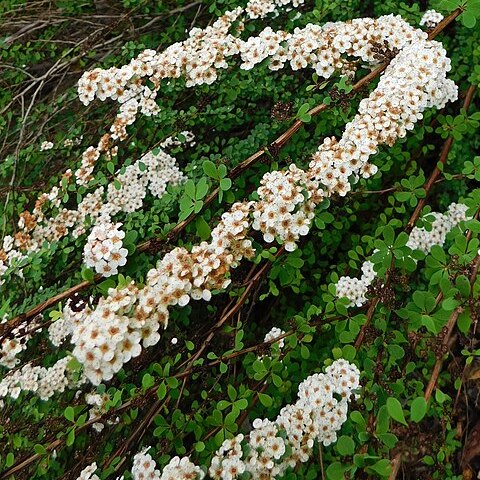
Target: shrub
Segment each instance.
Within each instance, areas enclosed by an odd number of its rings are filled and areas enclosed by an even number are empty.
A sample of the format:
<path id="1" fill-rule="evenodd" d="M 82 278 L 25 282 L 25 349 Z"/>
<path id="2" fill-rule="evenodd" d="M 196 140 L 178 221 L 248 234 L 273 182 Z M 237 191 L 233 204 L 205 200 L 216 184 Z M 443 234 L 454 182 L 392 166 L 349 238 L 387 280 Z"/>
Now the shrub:
<path id="1" fill-rule="evenodd" d="M 175 4 L 124 0 L 121 6 L 94 1 L 79 5 L 59 2 L 39 21 L 35 4 L 0 6 L 8 34 L 1 40 L 6 87 L 0 98 L 4 162 L 0 165 L 3 229 L 0 270 L 2 446 L 0 478 L 219 478 L 320 478 L 325 479 L 400 478 L 401 464 L 408 465 L 403 478 L 456 479 L 475 474 L 475 413 L 480 251 L 478 125 L 475 94 L 480 77 L 476 0 L 424 2 L 426 13 L 415 3 L 339 1 L 251 0 L 239 6 L 229 0 Z M 17 27 L 30 21 L 30 30 Z"/>

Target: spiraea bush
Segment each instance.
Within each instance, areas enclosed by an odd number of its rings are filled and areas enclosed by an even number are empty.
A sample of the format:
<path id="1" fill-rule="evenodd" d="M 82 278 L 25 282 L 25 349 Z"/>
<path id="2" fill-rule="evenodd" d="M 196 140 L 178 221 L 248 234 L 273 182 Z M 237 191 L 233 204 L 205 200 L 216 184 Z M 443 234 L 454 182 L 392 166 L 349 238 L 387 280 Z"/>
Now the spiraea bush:
<path id="1" fill-rule="evenodd" d="M 323 479 L 474 479 L 479 475 L 480 307 L 478 271 L 480 264 L 480 144 L 477 88 L 480 83 L 480 1 L 446 0 L 413 2 L 342 0 L 278 0 L 166 2 L 143 0 L 68 2 L 6 2 L 2 3 L 0 122 L 1 145 L 0 348 L 0 479 Z"/>

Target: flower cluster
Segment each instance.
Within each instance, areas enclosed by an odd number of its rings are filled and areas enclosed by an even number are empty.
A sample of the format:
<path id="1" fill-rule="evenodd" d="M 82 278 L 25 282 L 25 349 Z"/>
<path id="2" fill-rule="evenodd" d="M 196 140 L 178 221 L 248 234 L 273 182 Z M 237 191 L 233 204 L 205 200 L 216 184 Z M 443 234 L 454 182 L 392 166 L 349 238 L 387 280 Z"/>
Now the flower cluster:
<path id="1" fill-rule="evenodd" d="M 96 393 L 86 393 L 85 398 L 86 404 L 92 406 L 89 410 L 89 420 L 91 420 L 101 416 L 102 415 L 107 412 L 106 404 L 110 400 L 110 396 L 105 393 L 101 395 Z M 100 432 L 104 429 L 105 425 L 100 422 L 96 422 L 92 424 L 92 427 L 95 431 Z M 106 422 L 110 424 L 120 421 L 119 420 L 118 416 L 115 421 L 109 420 Z"/>
<path id="2" fill-rule="evenodd" d="M 79 135 L 81 136 L 72 139 L 70 138 L 66 138 L 63 142 L 63 146 L 66 147 L 70 147 L 76 145 L 80 145 L 82 140 L 83 140 L 83 135 Z"/>
<path id="3" fill-rule="evenodd" d="M 265 336 L 264 338 L 264 342 L 269 342 L 274 341 L 278 338 L 285 334 L 285 331 L 277 327 L 273 327 Z M 280 350 L 283 349 L 285 342 L 284 338 L 282 338 L 276 342 L 274 343 L 277 343 Z"/>
<path id="4" fill-rule="evenodd" d="M 347 419 L 348 403 L 359 387 L 360 373 L 356 366 L 343 359 L 338 359 L 327 368 L 325 374 L 317 373 L 310 376 L 299 385 L 297 402 L 282 408 L 275 421 L 259 418 L 253 421 L 253 427 L 248 436 L 240 434 L 231 439 L 225 440 L 212 459 L 208 472 L 209 476 L 215 480 L 234 480 L 240 478 L 246 473 L 253 479 L 273 479 L 282 477 L 288 469 L 308 461 L 312 453 L 315 441 L 327 446 L 336 441 L 338 431 Z M 134 480 L 174 480 L 181 479 L 200 480 L 205 477 L 205 472 L 186 457 L 181 458 L 177 456 L 171 459 L 161 474 L 151 455 L 147 453 L 150 446 L 135 455 L 131 472 Z M 96 469 L 96 463 L 83 470 L 92 475 Z M 95 478 L 84 476 L 76 480 Z"/>
<path id="5" fill-rule="evenodd" d="M 255 19 L 256 18 L 262 18 L 271 13 L 276 13 L 279 7 L 283 7 L 291 3 L 293 7 L 297 7 L 303 4 L 305 0 L 250 0 L 247 5 L 245 9 L 248 14 L 249 18 Z"/>
<path id="6" fill-rule="evenodd" d="M 434 245 L 443 245 L 448 233 L 461 222 L 467 219 L 467 206 L 460 203 L 452 203 L 448 208 L 445 214 L 434 212 L 428 215 L 434 216 L 434 220 L 429 228 L 419 227 L 414 227 L 409 236 L 406 246 L 413 250 L 420 250 L 427 255 Z M 373 263 L 367 260 L 362 265 L 362 275 L 360 279 L 352 277 L 344 276 L 340 277 L 336 285 L 336 295 L 339 299 L 344 297 L 350 300 L 349 306 L 355 306 L 359 307 L 366 303 L 368 288 L 376 277 L 376 273 L 373 269 Z"/>
<path id="7" fill-rule="evenodd" d="M 85 320 L 90 310 L 90 309 L 85 300 L 75 295 L 67 301 L 63 309 L 62 316 L 58 318 L 49 326 L 48 331 L 49 338 L 52 344 L 57 347 L 63 343 L 67 337 L 73 333 L 74 329 L 79 327 Z"/>
<path id="8" fill-rule="evenodd" d="M 43 141 L 40 147 L 40 151 L 46 151 L 52 149 L 54 145 L 52 142 L 48 141 Z"/>
<path id="9" fill-rule="evenodd" d="M 443 20 L 444 16 L 440 13 L 432 9 L 425 11 L 420 21 L 420 25 L 423 26 L 425 25 L 428 28 L 433 28 Z"/>
<path id="10" fill-rule="evenodd" d="M 163 149 L 156 149 L 141 157 L 141 159 L 131 165 L 126 167 L 124 172 L 117 175 L 115 182 L 108 185 L 107 196 L 107 200 L 102 206 L 99 212 L 99 218 L 107 218 L 119 212 L 124 212 L 128 213 L 141 209 L 148 190 L 155 198 L 160 198 L 164 195 L 168 184 L 174 186 L 182 183 L 186 178 L 178 167 L 175 158 L 169 155 Z M 169 137 L 165 143 L 169 146 L 173 146 L 175 141 Z"/>
<path id="11" fill-rule="evenodd" d="M 281 336 L 286 333 L 278 327 L 274 327 L 264 336 L 264 343 L 268 343 L 270 346 L 274 346 L 273 351 L 276 357 L 279 357 L 282 350 L 285 344 L 285 339 Z M 260 352 L 264 349 L 262 348 L 259 349 L 258 359 L 261 360 L 265 357 L 272 359 L 272 355 L 270 354 L 265 355 Z M 270 348 L 265 349 L 269 352 L 273 350 Z M 280 356 L 280 361 L 282 361 L 281 358 Z M 279 338 L 279 340 L 275 339 Z"/>
<path id="12" fill-rule="evenodd" d="M 166 139 L 159 145 L 161 149 L 166 149 L 176 147 L 182 145 L 182 143 L 189 146 L 193 146 L 196 144 L 195 140 L 195 136 L 193 132 L 187 131 L 181 131 L 179 136 L 175 137 L 171 136 Z M 181 142 L 179 138 L 183 138 Z"/>
<path id="13" fill-rule="evenodd" d="M 253 423 L 253 429 L 246 440 L 241 433 L 231 440 L 226 440 L 217 452 L 209 469 L 209 475 L 216 480 L 234 480 L 246 471 L 254 478 L 279 478 L 290 468 L 294 468 L 298 463 L 308 461 L 315 441 L 327 446 L 336 441 L 336 433 L 347 419 L 348 403 L 352 394 L 359 386 L 360 374 L 356 366 L 340 358 L 327 368 L 325 374 L 314 374 L 301 383 L 298 390 L 298 399 L 296 403 L 283 408 L 275 421 L 256 419 Z M 249 446 L 245 449 L 241 448 L 244 443 Z"/>
<path id="14" fill-rule="evenodd" d="M 195 465 L 186 457 L 180 458 L 177 456 L 172 458 L 169 463 L 164 469 L 161 475 L 159 470 L 156 469 L 156 463 L 152 458 L 150 454 L 146 453 L 148 448 L 134 455 L 132 471 L 133 480 L 176 480 L 181 479 L 196 480 L 200 480 L 204 478 L 205 474 L 201 468 Z"/>
<path id="15" fill-rule="evenodd" d="M 20 230 L 15 236 L 5 236 L 0 253 L 0 279 L 8 267 L 16 265 L 30 253 L 39 251 L 44 241 L 51 243 L 55 242 L 67 235 L 71 230 L 76 237 L 86 232 L 87 219 L 92 220 L 94 224 L 111 222 L 111 217 L 121 212 L 129 213 L 141 208 L 148 191 L 154 196 L 159 198 L 165 193 L 167 185 L 178 185 L 184 181 L 185 177 L 178 167 L 175 158 L 169 155 L 162 149 L 158 148 L 144 155 L 133 164 L 116 173 L 114 180 L 106 188 L 102 186 L 87 194 L 78 205 L 77 209 L 60 208 L 60 198 L 63 191 L 61 187 L 54 187 L 46 199 L 59 210 L 57 214 L 49 218 L 45 217 L 40 207 L 33 215 L 28 212 L 23 212 L 20 216 L 19 224 Z M 178 145 L 178 140 L 168 137 L 164 143 L 168 146 Z M 182 132 L 187 142 L 191 143 L 194 135 L 189 132 Z M 71 178 L 72 172 L 68 169 L 64 176 L 67 180 Z M 0 286 L 4 281 L 0 280 Z"/>
<path id="16" fill-rule="evenodd" d="M 160 473 L 158 469 L 156 469 L 156 462 L 152 459 L 151 455 L 146 452 L 150 449 L 148 447 L 142 451 L 138 453 L 134 456 L 132 469 L 131 473 L 134 480 L 145 480 L 149 479 L 156 480 L 160 479 Z"/>
<path id="17" fill-rule="evenodd" d="M 169 316 L 168 307 L 172 305 L 184 306 L 192 299 L 203 299 L 207 301 L 211 298 L 211 289 L 225 289 L 231 281 L 226 276 L 230 268 L 235 267 L 243 256 L 253 256 L 251 241 L 245 239 L 250 204 L 238 203 L 233 205 L 230 212 L 223 214 L 221 222 L 212 232 L 212 243 L 203 242 L 190 252 L 179 246 L 169 253 L 158 263 L 157 268 L 148 271 L 146 287 L 140 289 L 132 283 L 124 288 L 109 290 L 109 296 L 101 299 L 95 310 L 84 309 L 82 323 L 73 330 L 72 342 L 76 345 L 73 354 L 84 366 L 85 375 L 95 384 L 108 380 L 130 359 L 140 354 L 142 346 L 145 348 L 156 344 L 160 337 L 158 328 L 167 326 Z"/>
<path id="18" fill-rule="evenodd" d="M 24 321 L 14 328 L 12 330 L 7 337 L 2 340 L 0 344 L 0 365 L 9 369 L 14 368 L 20 361 L 17 357 L 18 354 L 27 349 L 27 343 L 32 337 L 34 333 L 42 331 L 39 327 L 43 316 L 39 315 L 28 323 Z"/>
<path id="19" fill-rule="evenodd" d="M 97 471 L 97 465 L 95 461 L 94 463 L 93 463 L 82 470 L 79 477 L 78 476 L 77 480 L 100 480 L 100 479 L 95 473 L 96 469 Z"/>
<path id="20" fill-rule="evenodd" d="M 125 232 L 120 229 L 121 223 L 114 224 L 112 223 L 102 223 L 93 228 L 88 238 L 84 248 L 84 261 L 86 266 L 94 268 L 95 271 L 105 277 L 109 277 L 118 273 L 118 267 L 126 264 L 128 251 L 123 245 L 122 240 L 125 236 Z"/>
<path id="21" fill-rule="evenodd" d="M 416 227 L 412 228 L 407 245 L 412 249 L 420 250 L 427 255 L 434 245 L 443 245 L 447 234 L 462 221 L 467 219 L 466 213 L 467 205 L 452 203 L 445 214 L 434 212 L 430 214 L 435 218 L 429 229 Z"/>
<path id="22" fill-rule="evenodd" d="M 34 366 L 30 363 L 25 364 L 22 368 L 11 372 L 4 377 L 0 382 L 0 398 L 8 396 L 16 400 L 22 391 L 28 391 L 34 393 L 43 400 L 47 400 L 55 394 L 63 392 L 69 384 L 67 365 L 71 358 L 69 355 L 57 361 L 52 367 Z"/>
<path id="23" fill-rule="evenodd" d="M 115 96 L 114 90 L 106 88 L 107 84 L 115 82 L 124 93 L 118 96 L 124 113 L 139 100 L 122 98 L 129 87 L 143 90 L 141 78 L 152 80 L 150 85 L 160 89 L 160 78 L 184 75 L 193 82 L 196 75 L 207 75 L 203 61 L 224 69 L 226 56 L 240 53 L 245 58 L 248 43 L 260 52 L 260 57 L 272 54 L 278 61 L 289 62 L 293 68 L 316 67 L 327 62 L 334 70 L 343 69 L 348 58 L 357 58 L 371 65 L 379 64 L 374 45 L 383 42 L 399 52 L 385 70 L 376 89 L 360 102 L 359 113 L 348 123 L 341 139 L 326 138 L 313 156 L 306 172 L 292 164 L 286 172 L 266 172 L 258 189 L 258 201 L 235 203 L 212 232 L 212 240 L 192 247 L 191 251 L 179 246 L 166 254 L 148 274 L 145 286 L 141 289 L 133 283 L 127 287 L 116 289 L 85 317 L 85 326 L 75 330 L 72 340 L 75 345 L 74 355 L 84 366 L 87 377 L 94 383 L 107 380 L 144 347 L 155 344 L 159 338 L 158 328 L 167 325 L 170 305 L 184 306 L 192 299 L 209 300 L 213 291 L 226 288 L 230 282 L 230 272 L 242 259 L 254 257 L 252 242 L 248 237 L 250 227 L 259 230 L 267 243 L 277 239 L 290 251 L 295 249 L 297 241 L 309 231 L 314 209 L 323 199 L 334 194 L 346 195 L 360 177 L 367 178 L 376 173 L 377 167 L 368 162 L 382 144 L 391 145 L 406 134 L 422 116 L 424 110 L 431 107 L 440 108 L 457 97 L 457 89 L 454 83 L 446 78 L 451 63 L 440 43 L 428 40 L 427 34 L 410 26 L 399 16 L 388 15 L 375 19 L 366 18 L 320 26 L 310 25 L 291 34 L 268 31 L 259 36 L 262 42 L 244 42 L 227 33 L 231 23 L 241 13 L 238 9 L 227 14 L 211 27 L 201 31 L 195 30 L 185 42 L 171 46 L 163 53 L 145 52 L 127 66 L 107 71 L 96 71 L 90 80 L 85 76 L 83 85 L 86 89 L 92 81 L 95 85 L 88 98 Z M 112 340 L 107 332 L 111 328 L 119 329 Z M 276 41 L 282 42 L 282 51 L 273 47 Z M 134 69 L 133 77 L 125 71 L 128 67 Z M 27 216 L 24 223 L 35 223 Z M 219 43 L 218 34 L 225 40 Z M 97 203 L 92 195 L 91 204 Z M 219 31 L 215 35 L 209 28 Z M 211 80 L 202 78 L 199 83 Z"/>
<path id="24" fill-rule="evenodd" d="M 368 288 L 372 283 L 377 274 L 373 269 L 373 263 L 369 261 L 365 261 L 362 265 L 362 276 L 359 278 L 344 276 L 340 277 L 336 285 L 336 295 L 339 299 L 345 297 L 350 300 L 349 306 L 362 306 L 367 300 L 366 296 L 368 291 Z"/>
<path id="25" fill-rule="evenodd" d="M 137 302 L 138 288 L 131 284 L 122 289 L 109 289 L 109 296 L 105 299 L 101 299 L 96 309 L 92 311 L 85 309 L 82 313 L 82 321 L 73 326 L 72 342 L 75 346 L 72 354 L 83 366 L 84 375 L 94 384 L 98 384 L 103 380 L 109 380 L 122 368 L 123 364 L 140 354 L 142 341 L 144 348 L 156 344 L 161 336 L 157 333 L 162 316 L 160 312 L 152 312 L 149 316 L 137 314 L 136 318 L 129 318 L 127 314 Z"/>
<path id="26" fill-rule="evenodd" d="M 217 78 L 217 69 L 225 69 L 228 65 L 225 59 L 239 53 L 244 43 L 229 32 L 235 20 L 239 22 L 238 31 L 243 30 L 243 20 L 263 17 L 277 11 L 278 7 L 288 5 L 291 0 L 250 0 L 245 8 L 239 7 L 225 13 L 211 25 L 203 29 L 193 27 L 187 40 L 170 45 L 164 52 L 159 53 L 153 50 L 146 50 L 123 67 L 104 70 L 97 68 L 84 74 L 78 82 L 78 92 L 80 100 L 87 106 L 95 97 L 103 101 L 108 97 L 121 103 L 121 110 L 128 111 L 130 116 L 118 127 L 114 125 L 111 130 L 115 134 L 117 128 L 122 131 L 116 135 L 121 139 L 125 134 L 123 127 L 139 112 L 148 115 L 156 114 L 159 110 L 155 100 L 162 79 L 185 77 L 187 87 L 196 85 L 213 83 Z M 150 89 L 142 79 L 149 78 L 152 84 Z M 293 0 L 294 5 L 300 5 L 304 0 Z M 277 41 L 284 40 L 282 35 Z"/>
<path id="27" fill-rule="evenodd" d="M 314 209 L 316 204 L 320 203 L 323 194 L 319 193 L 318 182 L 310 181 L 307 173 L 292 164 L 287 172 L 277 171 L 266 173 L 261 180 L 262 185 L 257 191 L 259 198 L 253 213 L 254 220 L 252 226 L 256 230 L 260 230 L 266 243 L 272 243 L 276 238 L 281 240 L 288 252 L 296 249 L 296 242 L 300 237 L 308 234 L 310 224 L 314 216 Z"/>

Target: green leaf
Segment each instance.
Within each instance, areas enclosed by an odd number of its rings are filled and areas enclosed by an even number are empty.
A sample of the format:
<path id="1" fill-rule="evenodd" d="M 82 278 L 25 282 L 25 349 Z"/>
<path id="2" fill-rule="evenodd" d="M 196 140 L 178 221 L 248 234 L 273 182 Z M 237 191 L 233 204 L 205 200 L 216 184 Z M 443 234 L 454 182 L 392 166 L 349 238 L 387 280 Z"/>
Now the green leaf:
<path id="1" fill-rule="evenodd" d="M 344 474 L 349 468 L 350 467 L 344 465 L 339 462 L 335 462 L 331 464 L 330 464 L 326 470 L 327 479 L 330 480 L 344 480 L 345 478 Z"/>
<path id="2" fill-rule="evenodd" d="M 35 444 L 34 446 L 34 450 L 37 455 L 45 455 L 47 452 L 44 446 L 40 444 Z"/>
<path id="3" fill-rule="evenodd" d="M 196 220 L 196 227 L 197 233 L 201 239 L 201 240 L 205 240 L 210 237 L 211 233 L 211 230 L 208 224 L 202 216 L 198 216 Z"/>
<path id="4" fill-rule="evenodd" d="M 229 407 L 231 403 L 225 400 L 219 400 L 217 404 L 217 408 L 221 411 L 224 410 Z"/>
<path id="5" fill-rule="evenodd" d="M 218 172 L 218 176 L 220 179 L 226 176 L 227 174 L 227 168 L 224 164 L 220 164 L 218 167 L 217 172 Z"/>
<path id="6" fill-rule="evenodd" d="M 409 200 L 412 195 L 410 192 L 397 192 L 394 194 L 396 199 L 401 202 L 405 202 Z"/>
<path id="7" fill-rule="evenodd" d="M 464 275 L 459 275 L 456 279 L 455 284 L 462 296 L 467 298 L 470 294 L 470 283 L 468 278 Z"/>
<path id="8" fill-rule="evenodd" d="M 272 373 L 272 380 L 274 385 L 278 388 L 279 388 L 282 386 L 283 382 L 282 378 L 279 375 L 275 374 Z"/>
<path id="9" fill-rule="evenodd" d="M 233 385 L 229 384 L 227 387 L 227 390 L 228 396 L 231 402 L 234 402 L 237 396 L 237 393 L 235 388 Z"/>
<path id="10" fill-rule="evenodd" d="M 451 297 L 444 300 L 443 300 L 442 304 L 442 308 L 447 311 L 451 311 L 454 310 L 459 303 L 455 298 Z"/>
<path id="11" fill-rule="evenodd" d="M 309 111 L 310 107 L 311 106 L 307 103 L 304 103 L 299 109 L 297 115 L 299 118 L 305 115 Z"/>
<path id="12" fill-rule="evenodd" d="M 429 315 L 421 315 L 421 324 L 426 327 L 428 331 L 434 334 L 438 333 L 435 323 L 434 319 Z"/>
<path id="13" fill-rule="evenodd" d="M 74 411 L 73 407 L 69 406 L 67 407 L 66 407 L 64 411 L 64 415 L 67 420 L 71 422 L 74 422 Z"/>
<path id="14" fill-rule="evenodd" d="M 311 115 L 307 113 L 307 114 L 302 115 L 298 118 L 304 123 L 308 123 L 310 122 L 312 117 Z"/>
<path id="15" fill-rule="evenodd" d="M 67 365 L 67 370 L 71 371 L 72 372 L 77 372 L 81 370 L 82 366 L 82 364 L 74 357 L 72 357 L 69 361 Z"/>
<path id="16" fill-rule="evenodd" d="M 226 191 L 230 189 L 232 185 L 232 181 L 231 179 L 227 177 L 228 178 L 222 178 L 220 181 L 220 186 L 221 190 Z"/>
<path id="17" fill-rule="evenodd" d="M 125 246 L 134 245 L 138 237 L 138 232 L 135 231 L 135 230 L 131 230 L 126 233 L 124 238 L 123 241 L 123 245 Z"/>
<path id="18" fill-rule="evenodd" d="M 308 359 L 310 356 L 310 352 L 307 346 L 306 345 L 302 345 L 300 350 L 301 356 L 304 359 Z"/>
<path id="19" fill-rule="evenodd" d="M 377 435 L 380 441 L 386 445 L 389 449 L 394 448 L 394 447 L 398 441 L 398 439 L 394 434 L 390 433 L 382 433 L 384 434 L 379 434 Z"/>
<path id="20" fill-rule="evenodd" d="M 163 400 L 161 399 L 165 398 L 167 390 L 166 385 L 164 381 L 162 381 L 157 390 L 157 396 L 159 400 Z"/>
<path id="21" fill-rule="evenodd" d="M 389 431 L 390 427 L 390 417 L 388 413 L 386 405 L 384 405 L 379 408 L 377 416 L 376 427 L 376 433 L 379 434 L 385 433 Z"/>
<path id="22" fill-rule="evenodd" d="M 460 314 L 457 320 L 457 325 L 459 329 L 463 334 L 467 334 L 470 329 L 471 323 L 472 322 L 471 313 L 469 310 L 466 310 L 461 313 Z"/>
<path id="23" fill-rule="evenodd" d="M 397 399 L 393 397 L 389 397 L 386 402 L 387 410 L 389 414 L 394 420 L 407 426 L 407 424 L 402 407 L 400 403 Z"/>
<path id="24" fill-rule="evenodd" d="M 205 160 L 203 164 L 203 169 L 205 173 L 205 174 L 212 178 L 217 179 L 218 179 L 217 169 L 215 164 L 211 161 L 209 160 Z"/>
<path id="25" fill-rule="evenodd" d="M 95 274 L 94 273 L 92 270 L 86 267 L 83 267 L 81 273 L 82 279 L 89 282 L 89 283 L 93 283 Z"/>
<path id="26" fill-rule="evenodd" d="M 371 470 L 380 475 L 384 477 L 387 477 L 390 473 L 392 468 L 389 460 L 387 459 L 382 459 L 378 461 L 373 465 L 368 467 L 368 470 Z"/>
<path id="27" fill-rule="evenodd" d="M 243 398 L 241 399 L 240 399 L 235 402 L 235 406 L 241 411 L 246 409 L 248 406 L 248 400 L 244 398 Z"/>
<path id="28" fill-rule="evenodd" d="M 413 301 L 416 306 L 420 309 L 423 310 L 425 307 L 425 292 L 417 291 L 415 291 L 412 296 Z"/>
<path id="29" fill-rule="evenodd" d="M 348 436 L 344 435 L 339 438 L 338 438 L 336 446 L 338 451 L 340 455 L 347 456 L 353 455 L 355 451 L 355 444 L 352 438 Z"/>
<path id="30" fill-rule="evenodd" d="M 442 247 L 438 245 L 435 245 L 431 247 L 430 255 L 437 260 L 442 264 L 446 264 L 446 256 L 444 251 Z"/>
<path id="31" fill-rule="evenodd" d="M 394 361 L 398 360 L 404 357 L 405 353 L 404 349 L 398 345 L 394 344 L 392 344 L 387 346 L 390 355 Z"/>
<path id="32" fill-rule="evenodd" d="M 108 291 L 108 289 L 113 288 L 117 285 L 116 284 L 115 282 L 112 278 L 108 278 L 110 279 L 105 280 L 97 285 L 97 288 L 102 294 L 107 295 Z"/>
<path id="33" fill-rule="evenodd" d="M 465 11 L 461 16 L 461 20 L 464 26 L 468 28 L 474 28 L 476 24 L 476 16 L 467 11 Z"/>
<path id="34" fill-rule="evenodd" d="M 439 403 L 441 404 L 445 402 L 448 398 L 448 396 L 441 391 L 441 390 L 437 388 L 435 394 L 435 400 Z"/>
<path id="35" fill-rule="evenodd" d="M 11 452 L 9 452 L 6 457 L 5 464 L 5 465 L 7 468 L 11 467 L 14 463 L 14 454 Z"/>
<path id="36" fill-rule="evenodd" d="M 263 393 L 258 393 L 258 395 L 259 399 L 262 404 L 263 405 L 268 408 L 269 407 L 271 407 L 273 403 L 273 399 L 268 395 Z"/>
<path id="37" fill-rule="evenodd" d="M 179 221 L 182 221 L 189 217 L 192 213 L 193 211 L 193 205 L 187 209 L 181 210 L 179 217 Z"/>
<path id="38" fill-rule="evenodd" d="M 87 413 L 83 413 L 85 414 L 80 415 L 76 421 L 76 423 L 75 421 L 76 426 L 80 427 L 84 425 L 86 421 L 87 417 Z"/>
<path id="39" fill-rule="evenodd" d="M 357 351 L 353 345 L 345 345 L 342 349 L 342 357 L 346 360 L 350 361 L 351 363 L 355 359 L 357 352 Z"/>
<path id="40" fill-rule="evenodd" d="M 193 181 L 194 180 L 189 179 L 184 185 L 184 191 L 185 193 L 190 199 L 195 200 L 195 185 Z"/>
<path id="41" fill-rule="evenodd" d="M 196 191 L 195 198 L 196 200 L 200 200 L 205 197 L 208 192 L 208 185 L 207 181 L 205 177 L 202 177 L 196 186 Z"/>
<path id="42" fill-rule="evenodd" d="M 142 379 L 142 387 L 145 391 L 146 390 L 153 386 L 155 382 L 154 378 L 151 374 L 147 373 L 145 373 Z"/>
<path id="43" fill-rule="evenodd" d="M 73 444 L 75 440 L 75 429 L 73 428 L 71 428 L 67 435 L 66 441 L 66 445 L 69 446 L 73 445 Z"/>
<path id="44" fill-rule="evenodd" d="M 421 421 L 424 417 L 427 411 L 427 403 L 424 397 L 418 397 L 412 401 L 410 412 L 410 416 L 411 420 L 417 423 Z"/>
<path id="45" fill-rule="evenodd" d="M 366 430 L 366 423 L 365 419 L 359 411 L 353 411 L 351 412 L 350 417 L 351 420 L 358 425 L 359 428 L 362 432 Z"/>
<path id="46" fill-rule="evenodd" d="M 202 210 L 203 206 L 203 201 L 199 200 L 196 200 L 194 204 L 194 213 L 196 214 L 200 212 Z"/>
<path id="47" fill-rule="evenodd" d="M 384 227 L 383 232 L 383 236 L 386 244 L 389 246 L 393 245 L 394 241 L 394 231 L 392 227 L 388 225 Z"/>
<path id="48" fill-rule="evenodd" d="M 216 443 L 218 447 L 219 446 L 224 442 L 225 438 L 225 429 L 222 429 L 216 433 L 214 437 Z"/>

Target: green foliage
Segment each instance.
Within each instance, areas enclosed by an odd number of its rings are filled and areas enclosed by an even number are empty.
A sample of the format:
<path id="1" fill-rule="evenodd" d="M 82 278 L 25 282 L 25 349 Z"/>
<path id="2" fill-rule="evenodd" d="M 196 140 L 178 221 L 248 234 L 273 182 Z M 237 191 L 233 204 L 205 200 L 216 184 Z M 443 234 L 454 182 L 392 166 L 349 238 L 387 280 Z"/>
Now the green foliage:
<path id="1" fill-rule="evenodd" d="M 356 363 L 362 373 L 362 387 L 335 444 L 315 449 L 310 461 L 287 473 L 288 480 L 324 478 L 331 480 L 368 478 L 388 479 L 396 452 L 409 452 L 404 461 L 413 478 L 458 480 L 464 467 L 459 461 L 466 437 L 458 438 L 457 422 L 470 432 L 466 419 L 475 416 L 476 387 L 465 384 L 478 366 L 479 280 L 470 281 L 479 247 L 480 222 L 473 218 L 449 233 L 444 247 L 436 246 L 426 255 L 407 246 L 407 223 L 421 200 L 427 200 L 417 225 L 431 230 L 432 211 L 444 211 L 451 202 L 464 201 L 472 218 L 480 209 L 480 148 L 478 95 L 467 112 L 450 103 L 439 113 L 429 108 L 405 138 L 371 158 L 380 171 L 370 179 L 359 179 L 351 195 L 325 201 L 315 212 L 312 229 L 295 252 L 279 254 L 279 248 L 254 235 L 255 261 L 239 265 L 226 292 L 215 296 L 210 303 L 193 302 L 183 309 L 172 309 L 169 324 L 158 344 L 120 371 L 115 379 L 94 388 L 83 384 L 77 397 L 71 389 L 46 401 L 22 393 L 17 401 L 6 400 L 0 430 L 0 472 L 38 455 L 22 472 L 25 479 L 74 478 L 94 458 L 103 469 L 101 479 L 119 477 L 132 463 L 120 448 L 143 426 L 128 449 L 129 456 L 147 446 L 161 469 L 172 457 L 189 455 L 199 464 L 207 464 L 223 441 L 247 430 L 255 417 L 274 419 L 284 405 L 294 402 L 299 382 L 341 357 Z M 341 75 L 324 82 L 309 70 L 271 72 L 263 63 L 253 70 L 225 69 L 216 83 L 187 90 L 182 79 L 162 83 L 158 100 L 161 110 L 156 117 L 141 116 L 128 130 L 130 140 L 120 143 L 117 157 L 101 162 L 88 189 L 60 181 L 66 168 L 76 169 L 84 147 L 96 143 L 117 111 L 113 102 L 98 102 L 86 109 L 77 102 L 74 83 L 85 70 L 124 64 L 145 49 L 159 49 L 183 39 L 192 25 L 206 27 L 221 13 L 239 4 L 232 0 L 193 2 L 126 0 L 119 2 L 51 2 L 52 18 L 10 41 L 20 25 L 32 25 L 39 15 L 36 3 L 8 0 L 0 3 L 0 14 L 6 33 L 0 37 L 0 61 L 2 65 L 1 112 L 0 214 L 2 234 L 15 234 L 19 213 L 31 209 L 38 194 L 61 184 L 61 208 L 75 204 L 170 136 L 180 136 L 180 142 L 171 150 L 188 179 L 182 186 L 170 187 L 161 199 L 146 197 L 143 210 L 117 216 L 124 226 L 129 259 L 121 274 L 95 283 L 94 271 L 80 265 L 87 233 L 65 238 L 16 263 L 23 267 L 23 278 L 10 269 L 8 285 L 0 290 L 0 319 L 15 317 L 83 281 L 90 282 L 82 297 L 93 305 L 113 287 L 126 285 L 132 280 L 144 285 L 147 272 L 171 246 L 168 234 L 179 222 L 193 218 L 175 244 L 189 249 L 200 240 L 208 240 L 222 213 L 234 202 L 254 198 L 263 173 L 295 163 L 305 166 L 322 138 L 334 135 L 338 138 L 367 92 L 352 95 L 353 80 Z M 439 36 L 452 60 L 451 76 L 464 94 L 470 85 L 480 85 L 480 2 L 476 0 L 444 0 L 424 2 L 318 0 L 264 22 L 246 25 L 247 32 L 285 28 L 394 13 L 417 25 L 421 17 L 420 5 L 447 13 L 461 7 L 457 23 Z M 348 302 L 335 296 L 335 284 L 341 275 L 355 275 L 368 257 L 378 275 L 365 307 L 348 307 Z M 34 336 L 20 359 L 48 366 L 58 360 L 61 351 Z M 100 434 L 93 429 L 85 392 L 107 396 Z M 455 140 L 437 181 L 427 193 L 425 184 L 438 161 L 444 139 Z M 267 147 L 297 119 L 305 124 L 279 152 Z M 261 341 L 274 325 L 286 331 L 284 348 Z M 43 324 L 61 319 L 64 303 L 55 301 L 44 311 Z M 236 177 L 234 168 L 256 151 L 263 151 L 262 159 Z M 442 347 L 449 319 L 458 312 L 450 354 Z M 446 360 L 428 402 L 424 395 L 437 361 Z M 73 360 L 68 367 L 74 381 L 82 378 L 81 364 Z M 194 131 L 197 143 L 190 148 L 181 138 L 182 130 Z M 347 107 L 335 103 L 332 88 L 351 98 Z M 142 241 L 165 239 L 157 249 L 140 249 Z M 60 60 L 66 64 L 46 79 L 34 97 L 42 78 Z M 281 102 L 290 113 L 283 119 L 271 114 Z M 225 322 L 221 320 L 247 292 L 247 299 Z M 43 139 L 54 142 L 53 150 L 39 151 Z M 318 105 L 330 106 L 318 116 L 308 113 Z M 82 137 L 79 144 L 64 146 L 64 140 Z M 359 62 L 355 80 L 368 73 Z M 251 279 L 266 264 L 265 272 L 258 282 Z M 218 189 L 216 201 L 206 201 Z M 379 303 L 369 312 L 373 298 Z"/>

